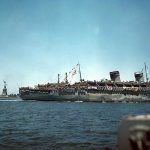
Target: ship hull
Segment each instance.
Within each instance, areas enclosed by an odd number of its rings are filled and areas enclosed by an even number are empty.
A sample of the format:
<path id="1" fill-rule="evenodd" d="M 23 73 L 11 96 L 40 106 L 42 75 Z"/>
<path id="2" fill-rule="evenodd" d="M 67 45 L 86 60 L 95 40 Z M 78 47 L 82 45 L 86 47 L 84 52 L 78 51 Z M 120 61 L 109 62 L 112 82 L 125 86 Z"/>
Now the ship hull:
<path id="1" fill-rule="evenodd" d="M 85 97 L 87 97 L 87 101 L 91 101 L 102 102 L 125 102 L 123 101 L 130 102 L 150 102 L 150 96 L 146 95 L 132 95 L 116 94 L 99 94 L 87 93 L 89 94 Z"/>
<path id="2" fill-rule="evenodd" d="M 78 95 L 74 94 L 70 95 L 58 95 L 42 94 L 37 94 L 39 93 L 33 94 L 29 94 L 21 96 L 22 99 L 24 100 L 28 100 L 28 101 L 32 100 L 45 101 L 76 101 L 93 102 L 124 102 L 122 101 L 131 102 L 150 102 L 150 96 L 144 95 L 132 95 L 116 94 L 99 94 L 87 93 L 83 95 Z"/>
<path id="3" fill-rule="evenodd" d="M 46 101 L 74 101 L 78 100 L 78 96 L 76 95 L 58 95 L 44 94 L 37 93 L 35 94 L 29 94 L 21 96 L 20 97 L 24 100 L 31 100 Z"/>

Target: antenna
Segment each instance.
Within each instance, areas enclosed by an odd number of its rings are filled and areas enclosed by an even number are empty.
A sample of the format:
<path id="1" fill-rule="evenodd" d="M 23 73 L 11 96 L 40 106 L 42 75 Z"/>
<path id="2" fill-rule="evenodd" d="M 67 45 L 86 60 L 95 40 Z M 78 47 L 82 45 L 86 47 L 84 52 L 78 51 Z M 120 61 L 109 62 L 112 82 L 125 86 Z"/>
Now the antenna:
<path id="1" fill-rule="evenodd" d="M 147 67 L 146 63 L 144 63 L 145 69 L 146 78 L 146 82 L 148 82 L 148 78 Z"/>

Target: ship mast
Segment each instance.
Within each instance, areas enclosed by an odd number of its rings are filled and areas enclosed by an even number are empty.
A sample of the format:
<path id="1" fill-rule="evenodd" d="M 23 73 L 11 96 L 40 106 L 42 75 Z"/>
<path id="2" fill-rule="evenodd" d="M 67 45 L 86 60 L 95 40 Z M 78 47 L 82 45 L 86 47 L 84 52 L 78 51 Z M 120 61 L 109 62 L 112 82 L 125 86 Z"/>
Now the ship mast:
<path id="1" fill-rule="evenodd" d="M 78 61 L 79 69 L 80 81 L 82 81 L 81 71 L 79 62 Z"/>
<path id="2" fill-rule="evenodd" d="M 65 83 L 68 84 L 68 76 L 66 71 L 65 76 Z"/>
<path id="3" fill-rule="evenodd" d="M 58 74 L 58 85 L 60 82 L 60 74 Z"/>
<path id="4" fill-rule="evenodd" d="M 148 78 L 147 67 L 146 63 L 144 63 L 145 69 L 146 78 L 146 82 L 148 82 Z"/>

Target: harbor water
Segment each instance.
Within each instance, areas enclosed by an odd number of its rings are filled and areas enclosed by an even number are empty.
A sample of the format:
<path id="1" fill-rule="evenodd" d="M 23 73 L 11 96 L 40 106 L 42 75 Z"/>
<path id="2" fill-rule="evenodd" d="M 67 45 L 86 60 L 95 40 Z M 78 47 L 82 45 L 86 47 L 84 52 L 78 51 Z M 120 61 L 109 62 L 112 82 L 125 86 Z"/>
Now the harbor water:
<path id="1" fill-rule="evenodd" d="M 131 114 L 134 115 L 150 114 L 150 103 L 113 103 L 79 102 L 52 102 L 30 101 L 0 101 L 0 150 L 33 150 L 31 149 L 40 150 L 98 150 L 103 147 L 107 146 L 115 150 L 117 146 L 117 135 L 118 127 L 122 119 L 126 117 Z"/>

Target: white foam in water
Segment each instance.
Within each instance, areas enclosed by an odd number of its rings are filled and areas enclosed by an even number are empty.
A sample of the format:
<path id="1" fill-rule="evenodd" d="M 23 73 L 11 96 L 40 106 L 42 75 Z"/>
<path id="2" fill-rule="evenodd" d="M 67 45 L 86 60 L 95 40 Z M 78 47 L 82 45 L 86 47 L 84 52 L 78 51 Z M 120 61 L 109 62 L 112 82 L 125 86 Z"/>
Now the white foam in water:
<path id="1" fill-rule="evenodd" d="M 82 101 L 74 101 L 78 103 L 84 102 Z"/>

